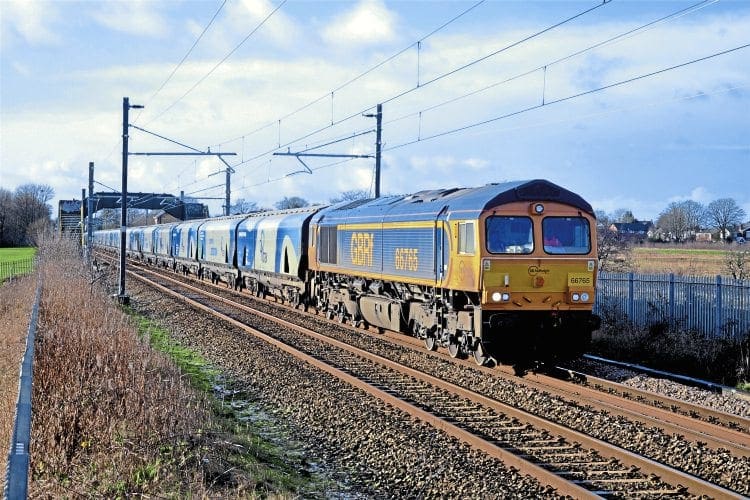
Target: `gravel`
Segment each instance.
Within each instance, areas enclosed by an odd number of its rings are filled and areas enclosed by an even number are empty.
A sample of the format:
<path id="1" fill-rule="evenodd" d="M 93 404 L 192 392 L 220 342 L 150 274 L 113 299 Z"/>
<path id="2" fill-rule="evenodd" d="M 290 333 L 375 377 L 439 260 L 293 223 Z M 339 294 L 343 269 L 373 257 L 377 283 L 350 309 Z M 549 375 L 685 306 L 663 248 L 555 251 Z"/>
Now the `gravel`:
<path id="1" fill-rule="evenodd" d="M 655 393 L 668 397 L 713 409 L 746 418 L 750 418 L 750 400 L 735 396 L 724 395 L 665 379 L 643 374 L 627 369 L 610 365 L 592 360 L 582 359 L 576 361 L 571 367 L 578 371 L 598 377 L 621 383 L 630 387 Z"/>
<path id="2" fill-rule="evenodd" d="M 164 297 L 138 284 L 131 284 L 131 304 L 136 310 L 159 320 L 181 344 L 199 352 L 228 376 L 290 426 L 295 439 L 304 443 L 309 453 L 308 462 L 323 463 L 331 476 L 350 485 L 354 492 L 346 495 L 361 495 L 388 498 L 416 497 L 427 498 L 488 497 L 503 498 L 555 497 L 552 490 L 483 453 L 476 451 L 426 424 L 413 420 L 405 414 L 276 349 L 225 323 L 187 309 L 183 304 Z"/>
<path id="3" fill-rule="evenodd" d="M 160 306 L 171 324 L 181 317 L 193 328 L 174 326 L 183 342 L 193 346 L 235 377 L 256 388 L 258 397 L 279 407 L 302 431 L 302 436 L 314 436 L 310 449 L 317 450 L 326 461 L 350 472 L 367 494 L 398 496 L 408 493 L 414 496 L 439 497 L 450 492 L 450 496 L 468 492 L 469 496 L 537 496 L 551 493 L 529 478 L 516 482 L 512 472 L 494 459 L 492 469 L 480 464 L 486 458 L 428 428 L 415 428 L 407 417 L 376 402 L 362 400 L 363 395 L 255 341 L 251 342 L 245 333 L 235 334 L 223 324 L 184 310 L 184 305 Z M 750 459 L 735 457 L 722 450 L 713 450 L 701 443 L 693 443 L 642 424 L 573 403 L 504 379 L 489 377 L 478 370 L 393 344 L 386 340 L 353 332 L 317 318 L 301 318 L 295 312 L 253 301 L 252 305 L 276 316 L 295 321 L 344 341 L 517 407 L 680 469 L 744 494 L 750 494 Z M 408 443 L 408 449 L 397 451 L 390 443 Z M 471 485 L 466 489 L 458 489 L 463 484 Z M 153 299 L 138 299 L 145 304 Z"/>

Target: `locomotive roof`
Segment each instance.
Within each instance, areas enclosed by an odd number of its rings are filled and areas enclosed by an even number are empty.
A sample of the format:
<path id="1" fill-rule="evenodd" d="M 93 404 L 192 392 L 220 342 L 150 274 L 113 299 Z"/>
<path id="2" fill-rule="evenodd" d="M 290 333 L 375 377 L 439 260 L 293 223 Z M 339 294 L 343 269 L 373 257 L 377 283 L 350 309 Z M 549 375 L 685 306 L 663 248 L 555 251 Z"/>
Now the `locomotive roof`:
<path id="1" fill-rule="evenodd" d="M 395 222 L 402 220 L 416 221 L 421 220 L 434 220 L 438 214 L 445 211 L 450 219 L 453 213 L 460 218 L 476 218 L 484 210 L 505 204 L 520 201 L 553 201 L 573 206 L 593 215 L 594 211 L 590 204 L 578 195 L 546 180 L 537 179 L 532 180 L 488 184 L 482 187 L 468 188 L 456 188 L 422 191 L 409 195 L 383 197 L 375 199 L 343 202 L 323 210 L 313 218 L 316 222 L 329 221 L 341 222 L 345 219 L 354 222 L 362 222 L 373 217 L 383 217 Z"/>

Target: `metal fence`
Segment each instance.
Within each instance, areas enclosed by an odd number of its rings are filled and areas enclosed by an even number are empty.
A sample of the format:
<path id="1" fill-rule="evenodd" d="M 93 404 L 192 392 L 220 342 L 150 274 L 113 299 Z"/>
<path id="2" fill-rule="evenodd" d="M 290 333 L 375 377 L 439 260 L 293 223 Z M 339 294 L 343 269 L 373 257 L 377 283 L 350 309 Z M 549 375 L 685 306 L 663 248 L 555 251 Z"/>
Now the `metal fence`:
<path id="1" fill-rule="evenodd" d="M 0 262 L 0 282 L 15 276 L 23 276 L 31 274 L 34 269 L 35 258 L 31 257 L 31 258 L 13 261 Z"/>
<path id="2" fill-rule="evenodd" d="M 682 330 L 693 330 L 709 336 L 738 336 L 750 332 L 750 281 L 719 276 L 713 277 L 678 276 L 671 274 L 646 275 L 631 273 L 617 273 L 599 272 L 597 286 L 597 300 L 594 311 L 604 318 L 619 317 L 625 318 L 637 325 L 646 327 L 660 323 L 672 325 Z"/>

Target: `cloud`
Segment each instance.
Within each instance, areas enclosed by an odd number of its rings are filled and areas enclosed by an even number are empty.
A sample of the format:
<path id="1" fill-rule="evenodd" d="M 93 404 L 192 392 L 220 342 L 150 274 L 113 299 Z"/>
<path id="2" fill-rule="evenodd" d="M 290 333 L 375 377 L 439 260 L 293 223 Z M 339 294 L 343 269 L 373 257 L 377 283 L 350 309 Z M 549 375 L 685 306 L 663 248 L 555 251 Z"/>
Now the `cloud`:
<path id="1" fill-rule="evenodd" d="M 161 2 L 151 2 L 144 0 L 131 0 L 129 1 L 121 1 L 103 2 L 100 8 L 91 14 L 92 18 L 100 24 L 112 30 L 134 35 L 158 38 L 164 38 L 169 32 L 167 21 L 158 10 Z"/>
<path id="2" fill-rule="evenodd" d="M 679 195 L 673 196 L 668 199 L 669 202 L 678 202 L 690 200 L 703 204 L 707 204 L 716 198 L 709 190 L 702 186 L 698 186 L 691 191 L 689 195 Z"/>
<path id="3" fill-rule="evenodd" d="M 0 15 L 0 29 L 2 33 L 2 44 L 7 46 L 15 38 L 19 37 L 29 44 L 34 45 L 55 45 L 60 42 L 51 25 L 58 21 L 58 13 L 56 5 L 50 2 L 45 2 L 22 0 L 2 0 L 2 15 Z"/>
<path id="4" fill-rule="evenodd" d="M 323 30 L 323 38 L 326 42 L 336 45 L 348 44 L 369 45 L 394 40 L 395 34 L 396 14 L 388 9 L 381 0 L 362 0 L 353 9 L 338 16 Z"/>
<path id="5" fill-rule="evenodd" d="M 294 45 L 300 30 L 291 18 L 283 14 L 284 7 L 276 11 L 272 16 L 268 17 L 278 6 L 267 0 L 240 0 L 239 2 L 228 4 L 227 20 L 232 27 L 231 31 L 246 36 L 262 22 L 266 20 L 263 25 L 252 37 L 269 39 L 278 45 L 287 46 Z M 231 42 L 235 45 L 239 40 Z"/>

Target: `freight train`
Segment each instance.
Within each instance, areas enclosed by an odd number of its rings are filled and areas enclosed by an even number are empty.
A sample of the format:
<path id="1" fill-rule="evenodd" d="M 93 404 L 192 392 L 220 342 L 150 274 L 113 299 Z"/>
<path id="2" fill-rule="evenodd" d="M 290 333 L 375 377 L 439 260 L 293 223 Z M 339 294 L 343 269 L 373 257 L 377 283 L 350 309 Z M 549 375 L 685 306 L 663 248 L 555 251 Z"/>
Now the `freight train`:
<path id="1" fill-rule="evenodd" d="M 409 333 L 423 340 L 430 351 L 444 346 L 453 357 L 472 356 L 479 365 L 491 361 L 545 360 L 575 357 L 586 347 L 600 320 L 592 314 L 597 274 L 596 223 L 593 207 L 578 195 L 544 179 L 493 184 L 475 188 L 454 188 L 289 210 L 248 214 L 127 229 L 127 253 L 132 258 L 249 292 L 258 296 L 269 294 L 295 306 L 311 307 L 345 323 Z M 96 231 L 94 245 L 117 252 L 120 244 L 120 230 Z"/>

